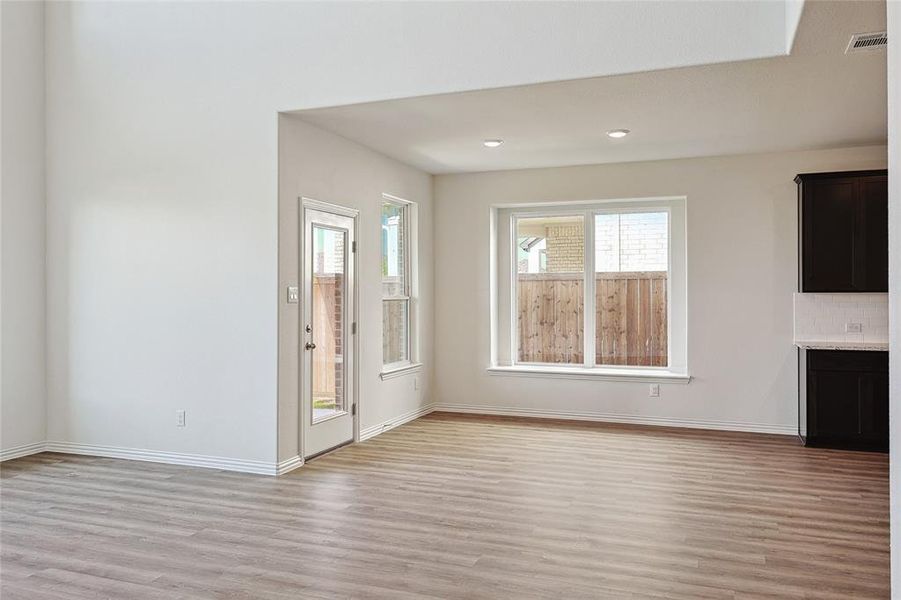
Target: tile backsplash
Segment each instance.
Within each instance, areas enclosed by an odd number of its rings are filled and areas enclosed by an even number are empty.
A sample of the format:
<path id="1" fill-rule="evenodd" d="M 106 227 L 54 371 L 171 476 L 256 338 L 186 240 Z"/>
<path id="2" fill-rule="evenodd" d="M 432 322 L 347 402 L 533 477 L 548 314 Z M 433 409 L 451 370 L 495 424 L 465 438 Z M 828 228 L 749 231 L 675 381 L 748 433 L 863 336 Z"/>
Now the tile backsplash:
<path id="1" fill-rule="evenodd" d="M 881 293 L 795 293 L 793 297 L 794 307 L 794 340 L 800 341 L 888 342 L 888 294 Z M 850 332 L 845 329 L 848 324 L 860 324 L 860 332 Z"/>

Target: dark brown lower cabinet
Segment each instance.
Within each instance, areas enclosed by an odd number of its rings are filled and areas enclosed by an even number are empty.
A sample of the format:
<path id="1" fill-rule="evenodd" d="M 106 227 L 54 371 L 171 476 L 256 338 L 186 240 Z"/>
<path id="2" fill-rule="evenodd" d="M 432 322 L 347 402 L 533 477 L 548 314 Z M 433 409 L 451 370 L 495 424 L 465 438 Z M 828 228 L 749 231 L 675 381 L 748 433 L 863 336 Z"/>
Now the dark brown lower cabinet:
<path id="1" fill-rule="evenodd" d="M 805 445 L 888 452 L 889 411 L 888 378 L 888 353 L 874 351 L 808 350 L 802 353 L 802 366 L 806 366 L 806 389 L 802 390 L 802 398 L 800 432 Z"/>

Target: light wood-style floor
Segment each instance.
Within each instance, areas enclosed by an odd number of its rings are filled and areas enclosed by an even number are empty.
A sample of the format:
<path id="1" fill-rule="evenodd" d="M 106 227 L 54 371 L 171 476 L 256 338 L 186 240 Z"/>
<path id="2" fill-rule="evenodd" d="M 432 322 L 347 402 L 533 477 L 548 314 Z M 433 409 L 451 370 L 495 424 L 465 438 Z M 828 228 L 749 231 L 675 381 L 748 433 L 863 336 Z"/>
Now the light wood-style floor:
<path id="1" fill-rule="evenodd" d="M 336 451 L 280 478 L 118 460 L 45 454 L 3 463 L 0 579 L 2 600 L 84 598 L 149 599 L 198 598 L 273 599 L 542 598 L 688 599 L 813 598 L 818 599 L 889 598 L 888 463 L 886 455 L 800 448 L 793 439 L 773 436 L 433 414 L 366 442 Z"/>

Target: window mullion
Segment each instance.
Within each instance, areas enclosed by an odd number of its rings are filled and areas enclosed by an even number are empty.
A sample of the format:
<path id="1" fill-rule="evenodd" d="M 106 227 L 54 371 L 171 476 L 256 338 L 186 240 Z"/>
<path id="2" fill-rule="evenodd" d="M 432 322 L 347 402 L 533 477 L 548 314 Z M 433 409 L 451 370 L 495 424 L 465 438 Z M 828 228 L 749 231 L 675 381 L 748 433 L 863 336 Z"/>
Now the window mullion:
<path id="1" fill-rule="evenodd" d="M 594 367 L 596 363 L 596 309 L 595 305 L 596 291 L 595 260 L 595 239 L 594 214 L 591 210 L 584 215 L 584 294 L 583 305 L 584 329 L 583 334 L 584 366 L 588 368 Z"/>

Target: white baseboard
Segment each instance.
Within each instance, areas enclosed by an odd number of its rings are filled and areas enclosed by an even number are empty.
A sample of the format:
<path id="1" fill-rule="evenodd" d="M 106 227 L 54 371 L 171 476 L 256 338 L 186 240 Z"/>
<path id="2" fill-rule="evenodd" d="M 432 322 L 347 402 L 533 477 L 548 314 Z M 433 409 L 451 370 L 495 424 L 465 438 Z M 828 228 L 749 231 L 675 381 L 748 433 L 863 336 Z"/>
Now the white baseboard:
<path id="1" fill-rule="evenodd" d="M 72 454 L 162 463 L 224 470 L 274 476 L 278 474 L 280 464 L 271 462 L 239 459 L 139 449 L 50 441 L 45 444 L 45 451 Z"/>
<path id="2" fill-rule="evenodd" d="M 201 455 L 106 446 L 55 441 L 30 443 L 0 451 L 0 462 L 43 452 L 53 452 L 77 455 L 92 456 L 206 468 L 273 476 L 283 475 L 303 465 L 304 461 L 302 457 L 297 455 L 276 463 Z M 433 411 L 435 406 L 429 405 L 403 415 L 391 420 L 366 429 L 361 432 L 361 441 L 420 417 Z"/>
<path id="3" fill-rule="evenodd" d="M 360 442 L 435 411 L 460 413 L 574 420 L 690 428 L 699 429 L 793 435 L 798 434 L 795 425 L 764 424 L 601 413 L 587 413 L 521 408 L 451 404 L 431 404 L 361 431 Z M 44 452 L 51 452 L 163 463 L 274 476 L 285 474 L 303 465 L 303 457 L 297 456 L 275 463 L 200 455 L 62 442 L 36 442 L 0 451 L 0 462 Z"/>
<path id="4" fill-rule="evenodd" d="M 558 419 L 660 426 L 700 429 L 791 435 L 797 435 L 797 425 L 766 424 L 705 420 L 603 413 L 587 413 L 524 408 L 449 404 L 438 404 L 433 407 L 433 411 L 460 413 Z"/>
<path id="5" fill-rule="evenodd" d="M 14 447 L 0 451 L 0 462 L 40 453 L 46 451 L 46 442 L 41 441 Z"/>
<path id="6" fill-rule="evenodd" d="M 360 431 L 360 441 L 364 441 L 396 427 L 414 420 L 430 413 L 437 409 L 433 403 L 410 412 L 409 412 L 398 417 L 373 426 L 368 427 Z"/>
<path id="7" fill-rule="evenodd" d="M 303 465 L 305 460 L 299 455 L 296 455 L 288 459 L 282 461 L 277 464 L 275 475 L 283 475 Z"/>

